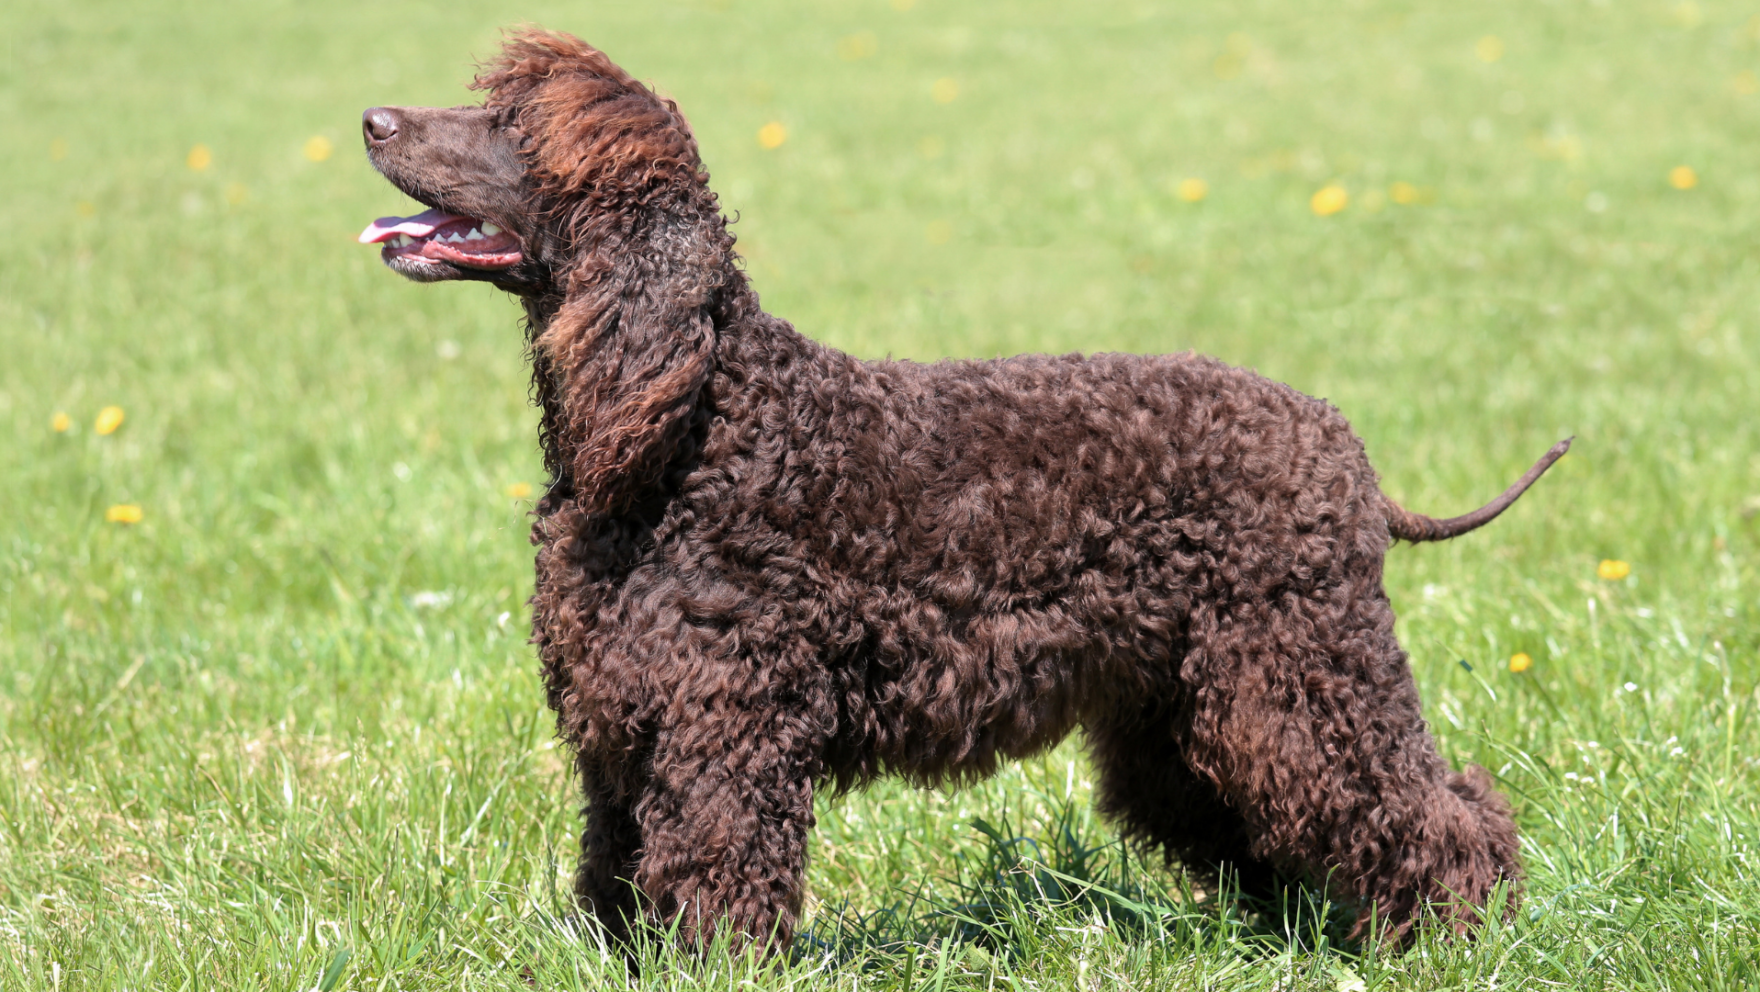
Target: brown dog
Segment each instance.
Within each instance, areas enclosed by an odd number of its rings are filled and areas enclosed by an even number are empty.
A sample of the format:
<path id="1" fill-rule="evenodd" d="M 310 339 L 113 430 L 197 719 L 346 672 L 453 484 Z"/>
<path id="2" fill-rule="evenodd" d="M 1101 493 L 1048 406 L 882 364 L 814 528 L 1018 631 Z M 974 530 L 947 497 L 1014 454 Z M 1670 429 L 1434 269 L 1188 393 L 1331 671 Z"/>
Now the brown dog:
<path id="1" fill-rule="evenodd" d="M 415 280 L 479 279 L 524 299 L 549 489 L 537 505 L 534 637 L 562 737 L 573 747 L 588 806 L 577 894 L 614 933 L 644 912 L 700 942 L 718 928 L 785 944 L 799 912 L 815 789 L 847 789 L 890 771 L 924 783 L 986 776 L 1001 760 L 1043 751 L 1080 725 L 1099 775 L 1102 808 L 1131 836 L 1201 870 L 1231 864 L 1248 885 L 1268 884 L 1276 870 L 1324 878 L 1403 935 L 1426 903 L 1458 927 L 1474 919 L 1496 883 L 1518 881 L 1516 826 L 1482 769 L 1452 774 L 1430 740 L 1380 576 L 1390 541 L 1447 539 L 1492 519 L 1565 451 L 1562 442 L 1496 502 L 1455 521 L 1433 521 L 1392 504 L 1342 415 L 1323 402 L 1202 356 L 1031 356 L 991 362 L 862 362 L 811 341 L 758 307 L 683 116 L 597 51 L 568 35 L 517 34 L 474 84 L 489 94 L 482 108 L 372 108 L 363 121 L 370 160 L 389 180 L 433 210 L 368 227 L 390 267 Z"/>

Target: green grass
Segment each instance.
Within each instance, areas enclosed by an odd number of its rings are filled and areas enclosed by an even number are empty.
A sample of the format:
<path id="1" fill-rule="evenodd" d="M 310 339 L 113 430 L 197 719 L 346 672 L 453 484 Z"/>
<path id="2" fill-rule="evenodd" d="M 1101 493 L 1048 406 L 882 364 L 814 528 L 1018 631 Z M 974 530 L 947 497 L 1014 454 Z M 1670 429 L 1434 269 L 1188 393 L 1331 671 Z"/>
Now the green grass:
<path id="1" fill-rule="evenodd" d="M 1027 350 L 1207 351 L 1331 399 L 1352 419 L 1396 499 L 1433 514 L 1476 506 L 1566 433 L 1578 446 L 1514 511 L 1471 538 L 1390 553 L 1387 580 L 1439 744 L 1452 760 L 1485 763 L 1518 805 L 1530 882 L 1514 922 L 1458 944 L 1425 939 L 1401 957 L 1341 945 L 1321 906 L 1231 907 L 1120 851 L 1089 810 L 1090 776 L 1075 743 L 959 794 L 884 785 L 822 809 L 811 869 L 812 927 L 791 961 L 678 960 L 653 947 L 639 988 L 1043 989 L 1740 988 L 1760 980 L 1760 258 L 1760 93 L 1760 36 L 1747 8 L 1720 3 L 1123 3 L 714 3 L 13 3 L 1 10 L 0 238 L 0 989 L 467 989 L 619 985 L 622 966 L 563 923 L 576 805 L 524 641 L 528 504 L 507 487 L 540 481 L 514 303 L 482 287 L 405 284 L 350 239 L 368 219 L 406 206 L 355 149 L 357 113 L 373 103 L 462 103 L 471 59 L 493 52 L 498 26 L 528 20 L 580 33 L 680 100 L 695 125 L 765 304 L 814 337 L 865 355 L 989 355 Z M 1330 181 L 1350 191 L 1348 210 L 1316 218 L 1307 198 Z M 92 418 L 109 403 L 128 411 L 120 431 L 97 437 Z M 144 508 L 137 526 L 104 521 L 120 502 Z M 1602 558 L 1630 561 L 1629 579 L 1597 579 Z M 1203 203 L 1173 194 L 1188 176 L 1209 182 Z M 301 155 L 314 134 L 336 142 L 326 162 Z M 769 120 L 789 129 L 775 151 L 754 137 Z M 1391 203 L 1392 182 L 1418 186 L 1422 203 Z M 1697 169 L 1696 189 L 1670 188 L 1677 164 Z M 1475 56 L 1484 35 L 1502 39 L 1500 61 Z M 213 150 L 205 171 L 184 164 L 195 143 Z"/>

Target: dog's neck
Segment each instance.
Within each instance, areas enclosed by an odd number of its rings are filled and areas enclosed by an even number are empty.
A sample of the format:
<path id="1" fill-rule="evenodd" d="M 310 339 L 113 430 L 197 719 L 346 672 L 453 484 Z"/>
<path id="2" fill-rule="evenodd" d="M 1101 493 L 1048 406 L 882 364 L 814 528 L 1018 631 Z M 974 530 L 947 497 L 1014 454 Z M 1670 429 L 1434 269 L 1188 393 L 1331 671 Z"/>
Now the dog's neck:
<path id="1" fill-rule="evenodd" d="M 526 314 L 528 359 L 532 367 L 531 402 L 540 409 L 539 442 L 545 468 L 550 480 L 549 492 L 538 504 L 539 515 L 545 515 L 554 495 L 565 495 L 572 487 L 568 484 L 562 460 L 558 430 L 561 414 L 558 396 L 558 385 L 550 369 L 548 356 L 534 344 L 554 319 L 562 304 L 565 295 L 553 288 L 539 294 L 522 297 L 522 301 Z"/>

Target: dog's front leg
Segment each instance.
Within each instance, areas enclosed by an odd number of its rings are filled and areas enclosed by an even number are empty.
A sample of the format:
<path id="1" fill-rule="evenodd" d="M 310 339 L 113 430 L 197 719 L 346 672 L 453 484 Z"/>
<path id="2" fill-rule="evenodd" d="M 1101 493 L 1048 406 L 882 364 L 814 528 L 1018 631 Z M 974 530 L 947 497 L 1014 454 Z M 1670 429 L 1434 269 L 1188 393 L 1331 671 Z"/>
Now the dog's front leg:
<path id="1" fill-rule="evenodd" d="M 682 943 L 702 949 L 718 934 L 725 934 L 737 945 L 751 939 L 779 950 L 791 941 L 803 894 L 808 836 L 814 824 L 813 785 L 821 767 L 826 730 L 821 724 L 824 709 L 779 686 L 775 667 L 747 661 L 730 667 L 725 678 L 700 680 L 705 693 L 684 686 L 656 740 L 648 789 L 635 808 L 643 843 L 635 878 L 647 903 L 663 924 L 676 924 Z"/>
<path id="2" fill-rule="evenodd" d="M 575 881 L 575 899 L 582 910 L 592 913 L 612 939 L 621 941 L 628 935 L 628 926 L 637 916 L 637 903 L 634 885 L 637 858 L 641 847 L 641 834 L 633 812 L 633 799 L 617 787 L 617 779 L 610 769 L 583 760 L 579 762 L 585 802 L 586 823 L 581 836 L 581 854 Z"/>

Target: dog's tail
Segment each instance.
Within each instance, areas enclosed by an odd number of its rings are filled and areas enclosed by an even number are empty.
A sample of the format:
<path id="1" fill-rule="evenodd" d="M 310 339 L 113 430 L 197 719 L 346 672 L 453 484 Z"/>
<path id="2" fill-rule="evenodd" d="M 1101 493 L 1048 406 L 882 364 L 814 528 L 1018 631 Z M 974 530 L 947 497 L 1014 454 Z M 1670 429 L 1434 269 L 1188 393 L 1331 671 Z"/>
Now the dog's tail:
<path id="1" fill-rule="evenodd" d="M 1446 540 L 1469 532 L 1491 521 L 1512 504 L 1560 458 L 1568 451 L 1573 438 L 1567 438 L 1557 443 L 1518 480 L 1494 500 L 1467 514 L 1440 520 L 1406 510 L 1387 497 L 1383 496 L 1389 531 L 1396 539 L 1415 542 Z"/>

